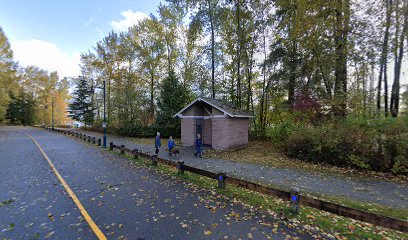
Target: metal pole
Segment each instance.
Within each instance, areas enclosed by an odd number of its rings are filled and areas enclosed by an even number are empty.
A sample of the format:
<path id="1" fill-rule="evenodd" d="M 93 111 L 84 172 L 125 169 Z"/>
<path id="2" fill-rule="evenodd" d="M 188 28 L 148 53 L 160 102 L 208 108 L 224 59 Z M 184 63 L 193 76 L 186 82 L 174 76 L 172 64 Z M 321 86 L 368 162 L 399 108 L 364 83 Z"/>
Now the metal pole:
<path id="1" fill-rule="evenodd" d="M 103 88 L 103 99 L 104 103 L 103 116 L 104 117 L 103 124 L 104 135 L 103 136 L 103 148 L 106 148 L 106 81 L 104 78 L 103 85 L 104 85 Z"/>
<path id="2" fill-rule="evenodd" d="M 52 98 L 52 131 L 54 131 L 54 102 Z"/>

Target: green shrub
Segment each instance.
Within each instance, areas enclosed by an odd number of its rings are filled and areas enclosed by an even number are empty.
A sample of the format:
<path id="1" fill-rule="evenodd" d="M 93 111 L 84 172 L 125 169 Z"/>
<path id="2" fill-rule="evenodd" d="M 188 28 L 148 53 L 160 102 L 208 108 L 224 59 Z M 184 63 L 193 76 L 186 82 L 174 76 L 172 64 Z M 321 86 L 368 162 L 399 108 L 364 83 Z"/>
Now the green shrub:
<path id="1" fill-rule="evenodd" d="M 395 157 L 395 163 L 392 168 L 391 171 L 395 174 L 402 174 L 407 175 L 408 173 L 408 159 L 406 157 L 402 156 L 399 156 Z"/>
<path id="2" fill-rule="evenodd" d="M 286 121 L 288 122 L 279 123 L 272 126 L 267 129 L 266 136 L 268 139 L 275 143 L 279 143 L 291 135 L 291 133 L 295 131 L 301 127 L 302 126 L 294 124 L 292 121 Z"/>
<path id="3" fill-rule="evenodd" d="M 378 171 L 391 171 L 396 174 L 407 174 L 408 144 L 408 122 L 406 118 L 398 118 L 396 119 L 360 120 L 350 120 L 342 122 L 327 123 L 321 126 L 306 126 L 290 131 L 284 131 L 280 136 L 289 135 L 282 141 L 281 145 L 284 151 L 288 156 L 307 161 L 334 165 L 351 167 L 359 169 L 370 169 Z"/>

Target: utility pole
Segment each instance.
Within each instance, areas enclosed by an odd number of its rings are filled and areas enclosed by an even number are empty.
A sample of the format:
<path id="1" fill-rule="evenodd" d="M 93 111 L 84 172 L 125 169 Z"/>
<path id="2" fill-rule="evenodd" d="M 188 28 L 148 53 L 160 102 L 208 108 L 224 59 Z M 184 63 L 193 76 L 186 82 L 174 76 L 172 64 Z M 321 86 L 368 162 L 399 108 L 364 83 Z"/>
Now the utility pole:
<path id="1" fill-rule="evenodd" d="M 54 131 L 54 100 L 52 97 L 52 131 Z"/>
<path id="2" fill-rule="evenodd" d="M 103 83 L 103 103 L 104 101 L 103 108 L 103 128 L 104 132 L 103 139 L 103 148 L 106 148 L 106 136 L 107 132 L 106 119 L 106 81 L 104 78 Z"/>
<path id="3" fill-rule="evenodd" d="M 96 87 L 94 88 L 103 89 L 103 133 L 104 131 L 103 140 L 103 148 L 106 148 L 107 146 L 107 131 L 106 114 L 106 81 L 104 78 L 103 83 L 103 88 L 99 87 Z"/>

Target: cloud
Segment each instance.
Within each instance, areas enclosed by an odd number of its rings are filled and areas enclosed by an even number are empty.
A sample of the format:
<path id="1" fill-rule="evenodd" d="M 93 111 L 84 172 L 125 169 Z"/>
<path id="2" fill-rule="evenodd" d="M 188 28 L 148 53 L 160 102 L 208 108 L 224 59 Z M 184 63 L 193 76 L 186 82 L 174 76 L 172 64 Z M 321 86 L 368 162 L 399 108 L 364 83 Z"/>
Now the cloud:
<path id="1" fill-rule="evenodd" d="M 149 17 L 147 14 L 138 11 L 134 12 L 133 11 L 129 9 L 130 10 L 124 11 L 120 14 L 125 18 L 120 21 L 113 21 L 112 20 L 111 25 L 115 30 L 120 31 L 125 31 L 130 27 L 136 24 L 140 21 L 146 18 L 150 18 Z"/>
<path id="2" fill-rule="evenodd" d="M 60 77 L 77 76 L 80 74 L 80 69 L 79 65 L 80 61 L 80 52 L 75 52 L 70 56 L 60 50 L 55 44 L 48 42 L 35 39 L 23 41 L 16 42 L 11 44 L 14 54 L 14 58 L 23 66 L 34 65 L 42 69 L 50 71 L 57 71 Z"/>
<path id="3" fill-rule="evenodd" d="M 89 26 L 93 23 L 96 22 L 96 19 L 92 18 L 89 18 L 84 24 L 84 26 L 88 27 Z"/>

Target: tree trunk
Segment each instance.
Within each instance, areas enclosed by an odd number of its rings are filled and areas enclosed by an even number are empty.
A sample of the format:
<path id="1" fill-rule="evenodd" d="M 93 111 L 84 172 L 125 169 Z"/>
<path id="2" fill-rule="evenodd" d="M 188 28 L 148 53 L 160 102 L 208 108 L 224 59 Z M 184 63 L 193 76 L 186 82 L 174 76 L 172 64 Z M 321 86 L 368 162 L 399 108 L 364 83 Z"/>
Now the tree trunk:
<path id="1" fill-rule="evenodd" d="M 378 113 L 381 109 L 381 89 L 382 81 L 384 81 L 384 104 L 385 114 L 387 117 L 388 113 L 388 90 L 387 71 L 387 67 L 388 47 L 389 35 L 391 15 L 391 10 L 392 0 L 385 0 L 386 8 L 386 28 L 385 30 L 381 56 L 380 63 L 380 70 L 378 86 L 377 95 L 377 107 Z"/>
<path id="2" fill-rule="evenodd" d="M 150 91 L 150 111 L 151 117 L 153 117 L 155 113 L 154 104 L 154 76 L 152 72 L 151 74 Z"/>
<path id="3" fill-rule="evenodd" d="M 296 79 L 297 59 L 297 45 L 296 40 L 292 40 L 292 47 L 290 55 L 290 73 L 288 87 L 288 100 L 289 110 L 292 111 L 293 111 L 294 107 L 295 97 Z"/>
<path id="4" fill-rule="evenodd" d="M 264 133 L 265 133 L 264 114 L 265 95 L 266 79 L 266 61 L 267 57 L 266 48 L 266 40 L 265 31 L 263 31 L 263 47 L 264 59 L 262 72 L 263 76 L 262 91 L 262 93 L 260 101 L 260 112 L 259 116 L 260 124 L 262 127 L 263 134 Z"/>
<path id="5" fill-rule="evenodd" d="M 392 88 L 391 103 L 390 110 L 393 117 L 397 117 L 399 112 L 399 103 L 400 87 L 400 83 L 401 67 L 403 59 L 404 51 L 404 38 L 408 33 L 408 5 L 405 1 L 404 3 L 403 10 L 404 18 L 403 29 L 400 35 L 398 51 L 396 54 L 395 58 L 394 75 L 394 80 Z M 396 38 L 398 38 L 398 35 L 396 35 Z"/>
<path id="6" fill-rule="evenodd" d="M 212 75 L 212 98 L 215 98 L 215 38 L 214 21 L 213 10 L 211 4 L 211 0 L 208 0 L 208 8 L 210 21 L 211 35 L 211 57 Z"/>
<path id="7" fill-rule="evenodd" d="M 349 0 L 338 0 L 337 3 L 338 3 L 336 11 L 336 26 L 335 37 L 336 55 L 335 78 L 335 109 L 334 113 L 337 118 L 345 118 L 347 113 L 347 43 L 350 14 L 350 4 Z"/>
<path id="8" fill-rule="evenodd" d="M 237 27 L 238 46 L 237 57 L 237 102 L 238 108 L 241 108 L 242 106 L 242 98 L 241 79 L 241 71 L 240 73 L 241 67 L 240 68 L 241 61 L 242 41 L 240 13 L 240 0 L 237 0 L 236 3 L 236 7 Z"/>

